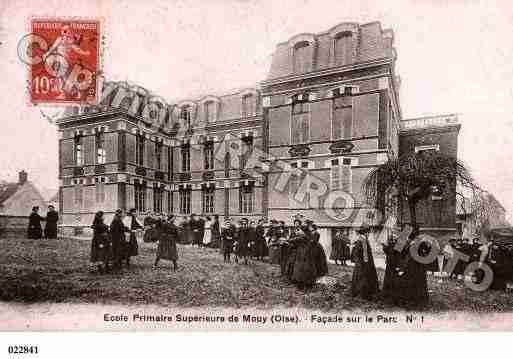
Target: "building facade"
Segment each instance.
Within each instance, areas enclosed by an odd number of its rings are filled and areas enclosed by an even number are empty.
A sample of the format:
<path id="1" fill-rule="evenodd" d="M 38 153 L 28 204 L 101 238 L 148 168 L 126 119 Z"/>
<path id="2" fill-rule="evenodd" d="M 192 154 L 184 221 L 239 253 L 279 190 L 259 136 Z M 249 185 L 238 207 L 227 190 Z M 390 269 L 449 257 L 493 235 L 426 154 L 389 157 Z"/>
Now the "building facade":
<path id="1" fill-rule="evenodd" d="M 295 216 L 311 219 L 321 227 L 321 240 L 329 254 L 333 229 L 342 229 L 352 234 L 362 223 L 377 224 L 380 219 L 376 210 L 366 204 L 361 189 L 362 180 L 373 168 L 412 146 L 402 144 L 416 138 L 423 141 L 421 145 L 429 145 L 429 137 L 409 136 L 408 124 L 419 123 L 419 118 L 406 122 L 402 120 L 399 92 L 400 81 L 395 72 L 396 53 L 393 44 L 393 33 L 376 22 L 367 24 L 342 23 L 320 34 L 299 34 L 276 46 L 268 77 L 253 88 L 155 106 L 149 111 L 144 107 L 154 98 L 134 87 L 105 84 L 103 101 L 99 106 L 73 108 L 58 122 L 60 134 L 60 210 L 64 226 L 89 226 L 95 211 L 102 209 L 110 217 L 116 209 L 136 208 L 140 215 L 149 212 L 215 214 L 225 217 L 275 218 L 290 223 Z"/>

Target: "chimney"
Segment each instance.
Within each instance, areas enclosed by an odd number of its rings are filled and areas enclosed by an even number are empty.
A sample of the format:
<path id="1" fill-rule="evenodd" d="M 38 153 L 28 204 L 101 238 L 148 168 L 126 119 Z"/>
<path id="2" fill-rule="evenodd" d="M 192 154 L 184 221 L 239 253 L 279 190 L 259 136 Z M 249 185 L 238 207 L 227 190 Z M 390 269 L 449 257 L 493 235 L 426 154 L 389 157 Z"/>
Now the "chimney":
<path id="1" fill-rule="evenodd" d="M 23 170 L 19 172 L 19 184 L 22 185 L 27 182 L 28 178 L 28 173 Z"/>

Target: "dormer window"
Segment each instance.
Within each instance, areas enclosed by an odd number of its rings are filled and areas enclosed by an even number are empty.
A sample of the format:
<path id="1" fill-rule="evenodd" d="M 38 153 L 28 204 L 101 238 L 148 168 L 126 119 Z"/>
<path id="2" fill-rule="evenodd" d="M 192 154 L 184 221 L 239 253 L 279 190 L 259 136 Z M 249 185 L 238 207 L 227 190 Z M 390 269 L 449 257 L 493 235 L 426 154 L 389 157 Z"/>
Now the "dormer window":
<path id="1" fill-rule="evenodd" d="M 180 118 L 183 122 L 186 128 L 189 129 L 191 128 L 191 107 L 188 105 L 181 107 L 180 116 Z"/>
<path id="2" fill-rule="evenodd" d="M 204 107 L 205 119 L 207 123 L 212 123 L 216 121 L 216 113 L 215 106 L 216 106 L 215 102 L 211 101 L 209 101 L 204 103 Z"/>
<path id="3" fill-rule="evenodd" d="M 335 59 L 335 63 L 337 66 L 341 66 L 349 64 L 353 62 L 353 35 L 351 31 L 346 31 L 339 34 L 335 37 L 335 53 L 334 55 Z"/>
<path id="4" fill-rule="evenodd" d="M 312 71 L 312 60 L 311 51 L 312 51 L 310 42 L 305 41 L 297 43 L 294 47 L 293 55 L 294 61 L 293 60 L 294 68 L 294 73 L 304 73 Z"/>

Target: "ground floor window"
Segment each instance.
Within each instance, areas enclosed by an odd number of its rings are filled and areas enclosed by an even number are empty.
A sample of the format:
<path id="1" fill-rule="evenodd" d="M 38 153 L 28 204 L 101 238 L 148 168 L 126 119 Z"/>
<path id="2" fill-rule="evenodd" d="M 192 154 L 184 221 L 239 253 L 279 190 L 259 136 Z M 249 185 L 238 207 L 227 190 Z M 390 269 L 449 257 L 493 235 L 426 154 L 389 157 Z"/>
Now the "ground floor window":
<path id="1" fill-rule="evenodd" d="M 96 196 L 95 194 L 96 203 L 101 204 L 105 202 L 105 181 L 106 181 L 104 177 L 99 177 L 101 178 L 95 178 L 95 184 Z"/>
<path id="2" fill-rule="evenodd" d="M 204 187 L 202 191 L 202 205 L 203 213 L 214 213 L 215 201 L 215 188 L 213 187 Z"/>
<path id="3" fill-rule="evenodd" d="M 154 212 L 158 213 L 162 213 L 163 209 L 163 194 L 164 192 L 162 187 L 160 186 L 155 186 L 153 189 L 153 197 L 154 205 L 153 203 L 154 211 Z"/>
<path id="4" fill-rule="evenodd" d="M 146 209 L 146 183 L 147 182 L 143 181 L 142 182 L 138 182 L 134 183 L 135 201 L 135 207 L 136 211 L 140 212 L 144 212 Z"/>
<path id="5" fill-rule="evenodd" d="M 179 191 L 179 199 L 180 213 L 185 214 L 190 214 L 191 212 L 191 190 L 189 189 L 183 189 Z"/>
<path id="6" fill-rule="evenodd" d="M 253 213 L 254 211 L 255 194 L 254 187 L 253 185 L 245 185 L 240 187 L 239 204 L 239 206 L 240 212 L 246 214 Z"/>

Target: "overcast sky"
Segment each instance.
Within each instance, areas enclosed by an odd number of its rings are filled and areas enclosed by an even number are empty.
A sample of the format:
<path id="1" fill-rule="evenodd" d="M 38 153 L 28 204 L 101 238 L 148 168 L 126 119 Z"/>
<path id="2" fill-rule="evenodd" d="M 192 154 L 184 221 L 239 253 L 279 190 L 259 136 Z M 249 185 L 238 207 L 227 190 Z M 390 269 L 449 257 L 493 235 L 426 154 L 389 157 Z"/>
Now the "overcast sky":
<path id="1" fill-rule="evenodd" d="M 0 6 L 0 80 L 2 119 L 0 130 L 0 180 L 16 180 L 18 170 L 24 169 L 29 172 L 29 178 L 40 186 L 57 188 L 58 161 L 56 127 L 42 118 L 39 109 L 28 106 L 25 85 L 27 68 L 17 58 L 16 47 L 19 40 L 26 32 L 27 18 L 32 15 L 103 17 L 105 25 L 104 71 L 110 79 L 136 82 L 170 100 L 200 93 L 216 92 L 257 83 L 266 77 L 275 45 L 300 32 L 322 32 L 343 21 L 366 22 L 381 21 L 383 28 L 393 28 L 398 56 L 396 71 L 402 77 L 401 102 L 404 118 L 436 113 L 459 113 L 462 129 L 459 139 L 459 155 L 469 166 L 480 183 L 497 196 L 509 212 L 513 213 L 513 149 L 511 137 L 513 133 L 513 7 L 509 1 L 420 0 L 414 1 L 324 1 L 320 0 L 290 1 L 125 1 L 94 0 L 80 1 L 63 0 L 27 1 L 2 0 Z"/>

